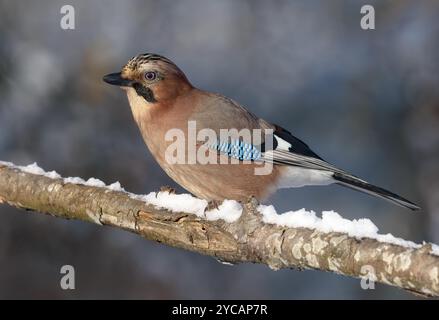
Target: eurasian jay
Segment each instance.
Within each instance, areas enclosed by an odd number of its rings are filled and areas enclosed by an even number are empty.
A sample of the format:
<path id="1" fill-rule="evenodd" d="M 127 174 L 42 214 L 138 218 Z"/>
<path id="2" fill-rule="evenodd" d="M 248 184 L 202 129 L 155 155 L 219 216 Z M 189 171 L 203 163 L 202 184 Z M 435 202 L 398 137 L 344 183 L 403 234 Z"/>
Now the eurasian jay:
<path id="1" fill-rule="evenodd" d="M 380 197 L 399 205 L 414 210 L 420 209 L 417 205 L 393 193 L 368 183 L 326 162 L 309 148 L 306 144 L 281 127 L 259 118 L 234 101 L 221 95 L 200 90 L 194 87 L 188 80 L 183 72 L 170 60 L 157 54 L 146 53 L 135 56 L 119 72 L 106 75 L 103 79 L 107 83 L 118 86 L 126 91 L 133 116 L 150 151 L 159 164 L 168 175 L 181 186 L 198 197 L 214 201 L 229 199 L 243 201 L 252 196 L 262 200 L 280 188 L 299 187 L 309 185 L 327 185 L 335 183 Z M 194 149 L 186 148 L 182 162 L 169 161 L 167 153 L 172 142 L 166 134 L 177 128 L 187 139 L 191 134 L 188 123 L 196 123 L 196 130 L 209 129 L 221 138 L 221 129 L 247 130 L 251 132 L 262 132 L 262 138 L 232 136 L 209 144 L 198 141 Z M 217 161 L 205 163 L 187 161 L 191 153 L 198 152 L 203 148 L 202 153 L 214 154 Z M 273 165 L 268 174 L 255 174 L 255 169 L 266 163 Z M 238 160 L 232 164 L 231 159 Z"/>

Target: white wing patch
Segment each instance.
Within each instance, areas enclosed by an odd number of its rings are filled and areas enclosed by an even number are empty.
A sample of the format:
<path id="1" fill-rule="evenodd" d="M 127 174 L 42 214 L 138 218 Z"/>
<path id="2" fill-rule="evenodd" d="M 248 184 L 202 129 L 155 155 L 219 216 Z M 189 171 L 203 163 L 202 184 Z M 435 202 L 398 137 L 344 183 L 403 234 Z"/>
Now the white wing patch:
<path id="1" fill-rule="evenodd" d="M 292 146 L 290 143 L 279 137 L 275 135 L 274 136 L 277 142 L 277 145 L 276 150 L 282 150 L 289 151 Z"/>

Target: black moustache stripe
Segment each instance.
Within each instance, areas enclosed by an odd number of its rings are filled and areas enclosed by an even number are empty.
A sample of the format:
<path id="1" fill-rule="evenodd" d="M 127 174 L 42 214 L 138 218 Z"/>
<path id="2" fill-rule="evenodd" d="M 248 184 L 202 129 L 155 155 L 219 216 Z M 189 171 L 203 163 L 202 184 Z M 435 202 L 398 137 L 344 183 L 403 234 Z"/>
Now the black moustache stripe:
<path id="1" fill-rule="evenodd" d="M 134 83 L 132 86 L 135 90 L 138 95 L 143 97 L 146 101 L 150 103 L 154 103 L 157 102 L 157 101 L 154 96 L 153 92 L 150 88 L 146 87 L 139 83 Z"/>

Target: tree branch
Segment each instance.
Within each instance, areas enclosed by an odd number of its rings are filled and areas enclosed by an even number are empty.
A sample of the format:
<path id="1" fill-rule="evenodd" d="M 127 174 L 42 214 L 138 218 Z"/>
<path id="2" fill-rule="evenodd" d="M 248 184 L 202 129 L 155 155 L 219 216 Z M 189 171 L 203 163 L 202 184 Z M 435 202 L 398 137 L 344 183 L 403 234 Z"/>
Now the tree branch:
<path id="1" fill-rule="evenodd" d="M 376 281 L 428 296 L 439 296 L 439 256 L 431 253 L 432 247 L 428 243 L 417 249 L 382 242 L 372 239 L 364 238 L 360 240 L 342 233 L 327 233 L 305 228 L 288 228 L 263 222 L 262 217 L 257 210 L 257 201 L 251 200 L 245 204 L 243 212 L 239 220 L 233 223 L 228 223 L 222 220 L 211 221 L 186 213 L 176 213 L 157 208 L 142 201 L 134 199 L 124 192 L 113 191 L 106 188 L 67 183 L 61 178 L 54 179 L 25 172 L 15 167 L 0 164 L 0 203 L 4 203 L 27 210 L 40 212 L 67 219 L 76 219 L 124 229 L 137 234 L 147 239 L 214 257 L 221 261 L 233 263 L 249 262 L 267 264 L 271 269 L 290 268 L 308 268 L 336 273 L 353 277 L 362 277 L 365 271 L 372 271 Z"/>

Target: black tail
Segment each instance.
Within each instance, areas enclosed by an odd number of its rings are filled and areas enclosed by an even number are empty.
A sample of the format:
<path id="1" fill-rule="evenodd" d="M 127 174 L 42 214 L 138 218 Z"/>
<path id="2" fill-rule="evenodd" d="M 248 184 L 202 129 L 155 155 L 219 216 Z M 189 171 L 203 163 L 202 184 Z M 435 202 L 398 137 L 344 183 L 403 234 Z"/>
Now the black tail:
<path id="1" fill-rule="evenodd" d="M 358 191 L 364 192 L 385 199 L 403 207 L 413 210 L 418 210 L 421 208 L 412 202 L 397 195 L 391 192 L 376 186 L 370 184 L 360 179 L 350 175 L 346 174 L 338 173 L 334 173 L 333 178 L 340 184 Z"/>

